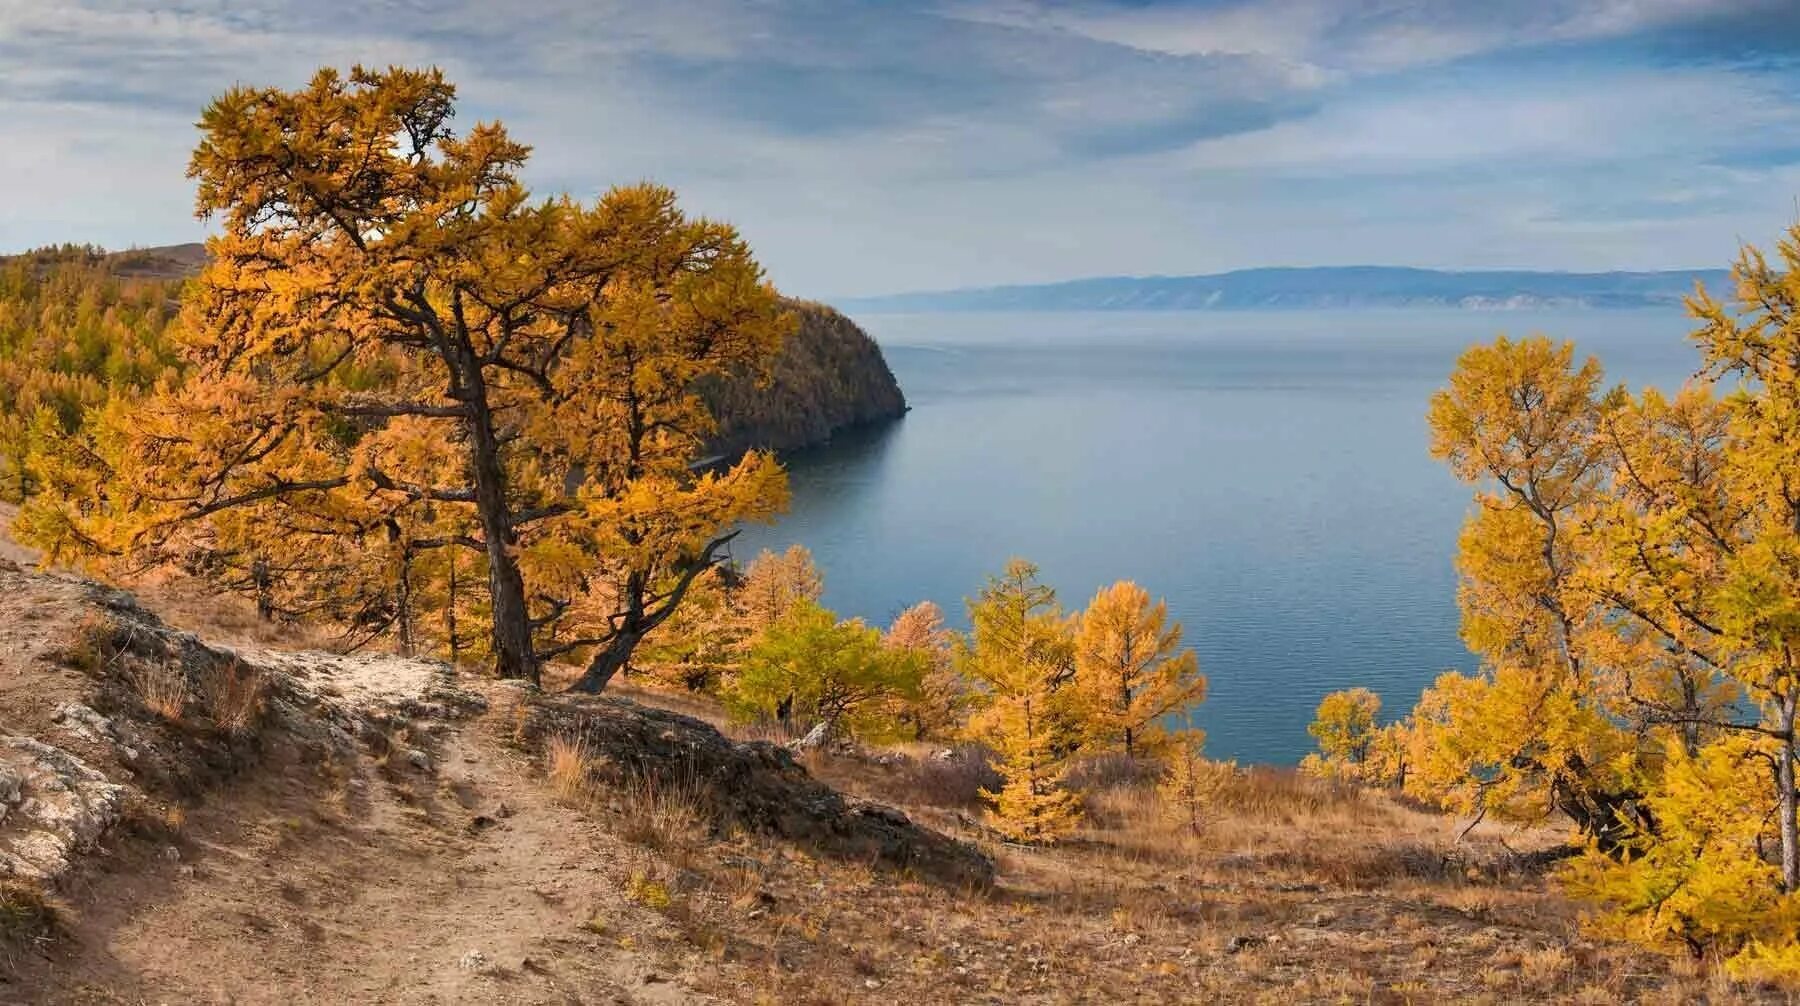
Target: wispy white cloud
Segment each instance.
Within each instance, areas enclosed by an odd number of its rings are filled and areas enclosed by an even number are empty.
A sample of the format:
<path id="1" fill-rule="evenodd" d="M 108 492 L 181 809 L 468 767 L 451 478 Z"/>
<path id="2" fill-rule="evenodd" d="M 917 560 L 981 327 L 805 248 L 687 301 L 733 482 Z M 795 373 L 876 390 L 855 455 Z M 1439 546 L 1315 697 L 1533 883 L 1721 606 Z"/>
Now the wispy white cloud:
<path id="1" fill-rule="evenodd" d="M 1536 0 L 1526 3 L 1460 0 L 1420 3 L 1415 0 L 1230 0 L 1222 3 L 1199 0 L 1155 4 L 1053 0 L 965 0 L 946 9 L 974 21 L 1057 29 L 1142 50 L 1177 55 L 1233 54 L 1268 59 L 1298 85 L 1318 85 L 1350 75 L 1388 72 L 1522 46 L 1611 38 L 1718 14 L 1731 8 L 1775 10 L 1774 0 Z"/>
<path id="2" fill-rule="evenodd" d="M 201 105 L 233 83 L 297 86 L 319 65 L 438 63 L 459 83 L 465 119 L 499 117 L 536 150 L 527 176 L 538 188 L 590 195 L 612 183 L 650 177 L 675 185 L 691 207 L 740 223 L 779 283 L 813 296 L 1127 272 L 1199 271 L 1254 264 L 1365 261 L 1450 265 L 1654 266 L 1715 262 L 1760 218 L 1767 234 L 1786 221 L 1800 146 L 1790 108 L 1795 76 L 1722 58 L 1670 66 L 1617 46 L 1714 17 L 1731 5 L 1690 0 L 1550 0 L 1537 4 L 1300 0 L 1219 3 L 1028 0 L 591 0 L 538 0 L 509 11 L 482 0 L 172 0 L 0 0 L 0 172 L 14 183 L 0 206 L 0 250 L 67 238 L 117 244 L 189 239 L 199 232 L 183 172 Z M 1558 58 L 1508 61 L 1550 45 Z M 1724 42 L 1768 33 L 1718 32 Z"/>
<path id="3" fill-rule="evenodd" d="M 1315 115 L 1195 144 L 1182 157 L 1192 170 L 1276 172 L 1308 177 L 1386 174 L 1409 175 L 1475 167 L 1542 172 L 1568 166 L 1613 164 L 1628 172 L 1635 165 L 1655 165 L 1665 172 L 1764 143 L 1770 136 L 1800 136 L 1800 112 L 1780 82 L 1713 69 L 1661 69 L 1606 67 L 1580 73 L 1552 72 L 1529 78 L 1491 77 L 1469 80 L 1456 89 L 1398 91 L 1334 105 Z"/>

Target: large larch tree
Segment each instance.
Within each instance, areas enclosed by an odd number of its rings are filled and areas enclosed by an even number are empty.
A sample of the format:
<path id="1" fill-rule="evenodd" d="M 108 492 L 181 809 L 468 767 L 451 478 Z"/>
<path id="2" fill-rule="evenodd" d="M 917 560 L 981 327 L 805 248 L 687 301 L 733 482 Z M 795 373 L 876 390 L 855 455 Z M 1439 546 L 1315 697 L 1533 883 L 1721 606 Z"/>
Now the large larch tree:
<path id="1" fill-rule="evenodd" d="M 266 552 L 263 568 L 343 584 L 377 552 L 391 581 L 457 565 L 413 561 L 441 549 L 460 549 L 478 560 L 497 673 L 537 681 L 544 660 L 587 656 L 579 688 L 600 690 L 646 634 L 669 617 L 695 578 L 714 564 L 735 523 L 771 516 L 785 501 L 785 477 L 773 458 L 754 452 L 724 471 L 694 467 L 713 421 L 694 389 L 706 375 L 766 367 L 791 325 L 745 243 L 729 225 L 683 215 L 671 190 L 647 184 L 610 190 L 590 205 L 567 197 L 533 200 L 518 177 L 529 151 L 495 122 L 452 131 L 455 91 L 438 70 L 355 70 L 346 76 L 326 68 L 301 90 L 236 87 L 206 108 L 189 174 L 198 181 L 197 212 L 224 225 L 187 300 L 181 346 L 189 377 L 131 410 L 104 453 L 107 500 L 65 505 L 63 515 L 89 544 L 118 551 L 159 547 L 199 526 L 210 547 Z"/>

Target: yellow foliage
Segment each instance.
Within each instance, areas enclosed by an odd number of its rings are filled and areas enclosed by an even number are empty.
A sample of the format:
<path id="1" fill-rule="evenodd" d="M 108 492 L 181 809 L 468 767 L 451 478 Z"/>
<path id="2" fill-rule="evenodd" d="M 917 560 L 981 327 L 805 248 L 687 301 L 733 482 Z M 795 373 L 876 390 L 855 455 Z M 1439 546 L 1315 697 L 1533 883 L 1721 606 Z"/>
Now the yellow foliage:
<path id="1" fill-rule="evenodd" d="M 1777 748 L 1769 739 L 1735 732 L 1703 747 L 1697 756 L 1690 756 L 1679 742 L 1670 742 L 1664 771 L 1646 802 L 1656 826 L 1633 834 L 1624 856 L 1612 857 L 1593 850 L 1564 869 L 1564 880 L 1572 892 L 1604 906 L 1605 912 L 1595 921 L 1606 931 L 1652 943 L 1720 953 L 1739 967 L 1800 978 L 1800 898 L 1781 891 L 1779 864 L 1769 862 L 1763 851 L 1774 841 L 1775 797 L 1762 779 Z"/>
<path id="2" fill-rule="evenodd" d="M 982 791 L 993 805 L 989 820 L 1003 833 L 1019 841 L 1049 842 L 1076 825 L 1081 814 L 1078 799 L 1064 784 L 1071 756 L 1078 750 L 1081 730 L 1067 686 L 1074 674 L 1074 624 L 1057 608 L 1054 590 L 1038 582 L 1036 567 L 1022 560 L 1012 560 L 1003 576 L 991 579 L 979 598 L 970 602 L 972 631 L 959 656 L 965 672 L 984 687 L 983 706 L 970 718 L 966 732 L 993 748 L 1004 784 L 998 792 Z"/>
<path id="3" fill-rule="evenodd" d="M 1155 756 L 1168 744 L 1162 721 L 1172 715 L 1189 711 L 1205 698 L 1207 684 L 1192 650 L 1181 648 L 1182 627 L 1168 619 L 1166 603 L 1152 602 L 1148 593 L 1134 582 L 1121 581 L 1099 591 L 1079 619 L 1075 650 L 1074 696 L 1084 726 L 1094 744 L 1118 748 L 1128 757 Z"/>
<path id="4" fill-rule="evenodd" d="M 1737 262 L 1735 310 L 1701 292 L 1690 301 L 1703 365 L 1699 378 L 1675 394 L 1599 392 L 1597 364 L 1574 367 L 1571 348 L 1533 339 L 1472 348 L 1432 405 L 1433 452 L 1479 489 L 1459 555 L 1464 637 L 1485 662 L 1478 676 L 1444 675 L 1424 694 L 1408 728 L 1407 789 L 1462 811 L 1530 817 L 1563 810 L 1587 833 L 1592 851 L 1565 872 L 1569 887 L 1605 907 L 1600 924 L 1614 932 L 1728 957 L 1734 970 L 1800 980 L 1800 815 L 1795 775 L 1800 707 L 1800 494 L 1793 490 L 1800 452 L 1800 227 L 1781 242 L 1779 270 L 1752 248 Z M 1720 397 L 1713 382 L 1735 378 L 1737 389 Z"/>
<path id="5" fill-rule="evenodd" d="M 887 647 L 915 655 L 923 667 L 918 694 L 896 711 L 899 718 L 910 726 L 914 739 L 950 738 L 960 729 L 973 699 L 970 682 L 954 665 L 951 632 L 944 627 L 941 611 L 935 603 L 925 600 L 907 609 L 897 616 L 883 637 Z"/>
<path id="6" fill-rule="evenodd" d="M 358 69 L 345 76 L 327 68 L 298 90 L 234 87 L 206 108 L 191 165 L 200 213 L 222 218 L 205 271 L 190 285 L 176 342 L 186 380 L 162 382 L 147 399 L 106 411 L 98 427 L 57 457 L 20 528 L 59 557 L 80 553 L 141 562 L 181 562 L 254 594 L 266 613 L 322 617 L 458 653 L 484 651 L 501 674 L 536 679 L 542 661 L 588 657 L 583 686 L 597 690 L 672 613 L 742 521 L 768 519 L 786 503 L 785 474 L 772 458 L 755 452 L 723 470 L 694 467 L 714 423 L 696 389 L 705 378 L 766 367 L 793 323 L 732 227 L 682 213 L 671 190 L 648 184 L 612 189 L 589 206 L 566 197 L 534 201 L 518 178 L 529 151 L 491 121 L 452 133 L 455 91 L 438 70 Z"/>
<path id="7" fill-rule="evenodd" d="M 750 641 L 786 616 L 800 602 L 818 602 L 822 595 L 822 580 L 808 549 L 795 543 L 779 555 L 765 548 L 746 566 L 742 583 L 734 594 L 734 602 L 744 629 Z"/>
<path id="8" fill-rule="evenodd" d="M 1305 756 L 1300 765 L 1301 772 L 1318 777 L 1381 786 L 1402 785 L 1405 779 L 1409 724 L 1403 722 L 1380 726 L 1377 721 L 1381 703 L 1379 697 L 1368 689 L 1359 687 L 1330 693 L 1321 700 L 1308 731 L 1318 743 L 1319 751 Z"/>

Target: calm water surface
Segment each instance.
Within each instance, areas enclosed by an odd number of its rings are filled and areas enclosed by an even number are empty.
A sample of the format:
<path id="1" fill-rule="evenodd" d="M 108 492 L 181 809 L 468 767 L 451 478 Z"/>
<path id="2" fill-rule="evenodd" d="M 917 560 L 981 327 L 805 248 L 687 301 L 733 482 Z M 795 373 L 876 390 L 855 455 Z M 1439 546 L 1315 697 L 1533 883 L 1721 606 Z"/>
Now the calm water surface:
<path id="1" fill-rule="evenodd" d="M 1470 493 L 1427 456 L 1426 404 L 1468 342 L 1543 331 L 1602 358 L 1610 381 L 1676 387 L 1697 366 L 1679 310 L 1652 312 L 1332 312 L 869 315 L 857 318 L 881 344 L 914 410 L 901 422 L 790 458 L 793 510 L 776 526 L 749 529 L 736 552 L 745 561 L 762 547 L 809 546 L 824 572 L 828 606 L 884 624 L 909 603 L 931 598 L 961 625 L 967 599 L 1013 555 L 1032 559 L 1069 607 L 1080 607 L 1106 582 L 1132 578 L 1169 602 L 1211 681 L 1211 694 L 1195 716 L 1214 756 L 1291 763 L 1311 748 L 1304 728 L 1323 693 L 1357 684 L 1379 691 L 1387 714 L 1400 715 L 1443 668 L 1471 669 L 1474 661 L 1458 639 L 1453 554 Z"/>

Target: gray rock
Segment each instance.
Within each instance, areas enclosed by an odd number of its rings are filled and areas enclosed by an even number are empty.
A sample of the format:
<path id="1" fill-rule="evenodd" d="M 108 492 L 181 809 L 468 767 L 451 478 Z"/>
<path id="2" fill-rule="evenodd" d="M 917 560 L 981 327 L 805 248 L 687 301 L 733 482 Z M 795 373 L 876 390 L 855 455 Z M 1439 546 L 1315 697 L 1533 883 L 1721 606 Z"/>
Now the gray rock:
<path id="1" fill-rule="evenodd" d="M 83 739 L 96 743 L 106 743 L 118 740 L 118 734 L 115 725 L 92 708 L 78 703 L 70 703 L 59 706 L 52 718 L 70 732 Z"/>
<path id="2" fill-rule="evenodd" d="M 798 752 L 817 750 L 825 748 L 829 741 L 829 733 L 827 724 L 822 722 L 812 728 L 801 738 L 792 742 L 788 745 L 791 750 Z"/>
<path id="3" fill-rule="evenodd" d="M 741 827 L 778 836 L 827 855 L 908 871 L 949 886 L 985 888 L 993 883 L 994 864 L 976 848 L 919 825 L 894 808 L 850 798 L 811 777 L 786 748 L 764 742 L 735 743 L 703 721 L 621 699 L 567 695 L 545 696 L 526 704 L 519 739 L 540 749 L 552 738 L 582 738 L 595 755 L 596 780 L 613 785 L 637 785 L 647 777 L 672 790 L 693 792 L 702 809 L 719 828 Z"/>
<path id="4" fill-rule="evenodd" d="M 0 873 L 9 872 L 41 879 L 53 879 L 67 870 L 74 855 L 89 848 L 119 819 L 126 791 L 71 753 L 29 737 L 0 734 L 0 776 L 10 781 L 3 785 L 9 809 L 4 818 L 4 851 L 0 851 Z"/>

